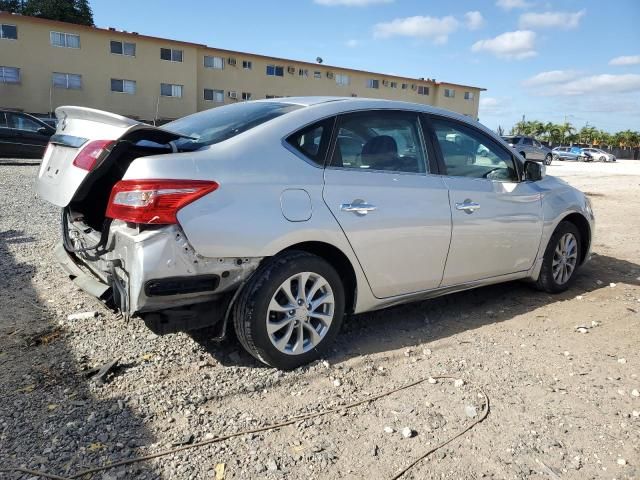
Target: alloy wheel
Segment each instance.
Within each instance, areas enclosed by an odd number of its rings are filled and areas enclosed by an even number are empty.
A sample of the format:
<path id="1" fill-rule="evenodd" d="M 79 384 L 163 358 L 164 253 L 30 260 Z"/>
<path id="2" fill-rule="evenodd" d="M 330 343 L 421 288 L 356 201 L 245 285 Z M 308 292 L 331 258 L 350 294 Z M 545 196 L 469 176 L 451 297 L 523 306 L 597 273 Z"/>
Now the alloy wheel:
<path id="1" fill-rule="evenodd" d="M 290 355 L 298 355 L 309 351 L 318 346 L 328 332 L 334 317 L 335 303 L 333 292 L 328 281 L 319 274 L 311 272 L 301 272 L 290 277 L 279 286 L 272 297 L 268 307 L 266 322 L 268 335 L 271 342 L 280 352 Z"/>
<path id="2" fill-rule="evenodd" d="M 565 284 L 571 278 L 576 266 L 578 258 L 578 245 L 577 240 L 572 233 L 565 233 L 559 240 L 555 250 L 552 262 L 552 272 L 555 282 L 560 285 Z"/>

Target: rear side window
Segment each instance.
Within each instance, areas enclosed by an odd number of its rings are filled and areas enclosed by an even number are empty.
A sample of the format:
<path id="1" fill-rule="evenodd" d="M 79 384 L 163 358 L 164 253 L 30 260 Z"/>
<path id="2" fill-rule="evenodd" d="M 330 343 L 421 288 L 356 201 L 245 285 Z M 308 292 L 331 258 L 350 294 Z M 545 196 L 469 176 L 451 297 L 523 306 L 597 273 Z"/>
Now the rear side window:
<path id="1" fill-rule="evenodd" d="M 533 145 L 533 143 L 532 139 L 524 137 L 522 143 L 525 145 Z"/>
<path id="2" fill-rule="evenodd" d="M 319 166 L 324 166 L 324 162 L 331 132 L 333 126 L 334 118 L 317 123 L 307 127 L 291 135 L 286 139 L 287 143 L 314 163 Z"/>

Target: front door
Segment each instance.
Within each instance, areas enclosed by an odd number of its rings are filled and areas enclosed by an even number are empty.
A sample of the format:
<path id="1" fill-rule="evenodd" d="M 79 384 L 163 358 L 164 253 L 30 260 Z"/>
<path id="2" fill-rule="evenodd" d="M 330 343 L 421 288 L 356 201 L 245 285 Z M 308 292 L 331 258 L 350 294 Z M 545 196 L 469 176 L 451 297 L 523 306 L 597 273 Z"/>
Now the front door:
<path id="1" fill-rule="evenodd" d="M 452 220 L 452 239 L 442 285 L 450 286 L 527 270 L 534 264 L 542 234 L 542 219 L 541 194 L 534 182 L 519 181 L 517 168 L 511 153 L 484 133 L 454 120 L 431 117 L 432 134 L 438 147 L 446 184 L 449 189 Z"/>
<path id="2" fill-rule="evenodd" d="M 339 117 L 330 162 L 325 171 L 324 200 L 345 233 L 362 267 L 375 297 L 383 298 L 435 288 L 440 285 L 451 234 L 451 222 L 447 188 L 441 177 L 429 174 L 429 155 L 424 145 L 419 117 L 416 113 L 384 110 L 378 110 L 347 114 Z"/>

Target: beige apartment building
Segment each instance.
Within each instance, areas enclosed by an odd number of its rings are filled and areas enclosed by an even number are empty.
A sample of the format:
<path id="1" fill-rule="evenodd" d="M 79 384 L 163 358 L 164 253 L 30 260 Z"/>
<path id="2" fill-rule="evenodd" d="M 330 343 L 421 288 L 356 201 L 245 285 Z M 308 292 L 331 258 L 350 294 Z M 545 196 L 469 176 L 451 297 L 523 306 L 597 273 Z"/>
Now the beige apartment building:
<path id="1" fill-rule="evenodd" d="M 105 110 L 148 121 L 164 121 L 221 105 L 253 99 L 308 95 L 352 96 L 390 99 L 434 105 L 477 118 L 481 88 L 420 78 L 410 78 L 214 48 L 205 45 L 153 37 L 109 28 L 104 29 L 0 12 L 0 108 L 11 108 L 44 115 L 61 105 L 79 105 Z"/>

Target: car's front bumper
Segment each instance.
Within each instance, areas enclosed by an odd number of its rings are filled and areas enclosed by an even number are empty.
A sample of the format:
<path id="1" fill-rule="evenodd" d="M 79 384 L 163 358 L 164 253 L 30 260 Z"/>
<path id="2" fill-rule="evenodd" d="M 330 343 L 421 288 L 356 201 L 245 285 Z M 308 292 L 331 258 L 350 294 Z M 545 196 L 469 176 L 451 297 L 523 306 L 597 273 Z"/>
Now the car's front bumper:
<path id="1" fill-rule="evenodd" d="M 235 290 L 257 267 L 262 258 L 212 258 L 199 256 L 191 246 L 178 225 L 161 226 L 150 229 L 140 229 L 121 222 L 115 222 L 111 225 L 105 246 L 98 251 L 92 250 L 85 252 L 68 252 L 62 244 L 56 250 L 56 256 L 78 287 L 98 298 L 112 297 L 116 306 L 124 313 L 131 315 L 138 313 L 153 312 L 215 300 L 222 294 Z M 77 250 L 99 243 L 100 232 L 89 231 L 83 223 L 69 223 L 69 237 L 67 243 Z"/>

